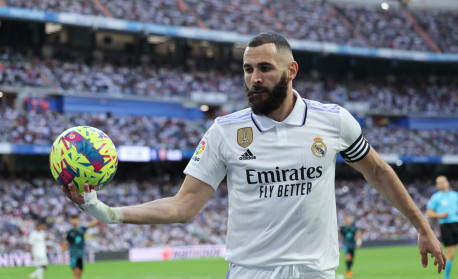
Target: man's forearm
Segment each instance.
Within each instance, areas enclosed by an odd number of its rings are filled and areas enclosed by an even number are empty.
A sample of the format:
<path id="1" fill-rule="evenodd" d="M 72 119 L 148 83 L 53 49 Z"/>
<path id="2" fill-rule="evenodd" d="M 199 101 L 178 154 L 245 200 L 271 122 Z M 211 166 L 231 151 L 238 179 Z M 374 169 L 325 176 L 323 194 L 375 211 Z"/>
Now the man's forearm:
<path id="1" fill-rule="evenodd" d="M 445 217 L 444 214 L 437 213 L 436 211 L 429 209 L 427 209 L 427 216 L 430 218 L 443 218 Z"/>
<path id="2" fill-rule="evenodd" d="M 188 222 L 193 217 L 186 210 L 183 204 L 174 197 L 169 197 L 138 205 L 121 207 L 124 216 L 123 223 L 138 224 L 157 224 L 180 223 Z"/>
<path id="3" fill-rule="evenodd" d="M 122 207 L 110 207 L 97 199 L 97 192 L 89 190 L 89 185 L 85 184 L 83 195 L 78 194 L 73 186 L 69 190 L 64 187 L 61 188 L 67 196 L 79 207 L 90 215 L 103 222 L 113 224 L 125 223 L 140 224 L 157 224 L 178 223 L 187 222 L 193 218 L 210 198 L 215 191 L 213 187 L 191 176 L 186 176 L 185 180 L 177 194 L 172 197 L 160 199 L 142 204 Z"/>
<path id="4" fill-rule="evenodd" d="M 94 196 L 94 191 L 89 194 L 85 194 L 85 198 L 88 202 L 81 206 L 83 210 L 95 218 L 103 222 L 111 224 L 129 223 L 132 224 L 162 224 L 186 222 L 190 220 L 191 218 L 182 204 L 180 207 L 180 202 L 175 199 L 174 197 L 161 199 L 142 204 L 122 207 L 110 207 L 102 202 L 91 197 L 90 195 Z"/>
<path id="5" fill-rule="evenodd" d="M 378 170 L 374 176 L 366 177 L 366 179 L 379 193 L 405 216 L 415 227 L 418 231 L 422 230 L 429 229 L 429 222 L 418 208 L 412 199 L 392 168 L 388 165 L 385 165 Z"/>

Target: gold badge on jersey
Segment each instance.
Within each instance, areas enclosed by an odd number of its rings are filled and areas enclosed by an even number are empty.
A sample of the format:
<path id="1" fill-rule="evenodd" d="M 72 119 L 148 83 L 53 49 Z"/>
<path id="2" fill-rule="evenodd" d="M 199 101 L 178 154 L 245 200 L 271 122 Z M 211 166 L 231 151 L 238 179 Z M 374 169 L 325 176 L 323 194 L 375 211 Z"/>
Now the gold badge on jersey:
<path id="1" fill-rule="evenodd" d="M 253 131 L 251 127 L 246 127 L 238 129 L 237 134 L 237 142 L 241 147 L 245 148 L 249 146 L 253 141 Z"/>
<path id="2" fill-rule="evenodd" d="M 327 148 L 322 138 L 317 136 L 317 137 L 314 138 L 314 143 L 311 148 L 313 154 L 318 157 L 324 157 L 327 152 Z"/>

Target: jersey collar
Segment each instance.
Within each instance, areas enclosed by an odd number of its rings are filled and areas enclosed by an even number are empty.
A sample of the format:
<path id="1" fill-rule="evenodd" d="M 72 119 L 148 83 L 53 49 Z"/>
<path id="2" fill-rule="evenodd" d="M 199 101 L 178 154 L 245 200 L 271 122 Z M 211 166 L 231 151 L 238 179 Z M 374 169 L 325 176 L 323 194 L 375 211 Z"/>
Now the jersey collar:
<path id="1" fill-rule="evenodd" d="M 301 97 L 297 91 L 293 89 L 293 93 L 297 98 L 293 109 L 289 116 L 285 120 L 281 122 L 277 122 L 266 116 L 261 115 L 257 115 L 251 112 L 251 117 L 253 122 L 260 132 L 264 132 L 268 130 L 273 128 L 280 123 L 282 123 L 297 126 L 302 126 L 305 124 L 307 112 L 307 106 L 305 102 Z"/>

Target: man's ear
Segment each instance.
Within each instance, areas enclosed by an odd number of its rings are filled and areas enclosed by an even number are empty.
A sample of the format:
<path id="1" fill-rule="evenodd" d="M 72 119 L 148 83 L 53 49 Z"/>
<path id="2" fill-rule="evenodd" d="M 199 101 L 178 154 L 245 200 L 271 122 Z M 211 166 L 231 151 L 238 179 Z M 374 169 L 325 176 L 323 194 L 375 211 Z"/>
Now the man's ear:
<path id="1" fill-rule="evenodd" d="M 288 67 L 288 78 L 289 80 L 293 80 L 296 76 L 298 71 L 298 63 L 295 61 L 294 61 L 290 63 Z"/>

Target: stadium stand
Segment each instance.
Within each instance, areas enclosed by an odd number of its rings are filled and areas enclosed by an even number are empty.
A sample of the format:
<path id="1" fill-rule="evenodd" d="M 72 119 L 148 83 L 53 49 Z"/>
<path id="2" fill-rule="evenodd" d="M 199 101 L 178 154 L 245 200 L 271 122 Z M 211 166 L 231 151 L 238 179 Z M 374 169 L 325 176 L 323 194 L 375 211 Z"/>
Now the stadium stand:
<path id="1" fill-rule="evenodd" d="M 52 179 L 44 178 L 25 179 L 19 178 L 0 178 L 0 208 L 3 213 L 0 217 L 0 240 L 0 253 L 20 251 L 24 248 L 25 239 L 37 220 L 45 220 L 49 227 L 52 241 L 60 242 L 70 227 L 68 220 L 72 214 L 78 214 L 79 210 L 64 197 Z M 184 224 L 142 226 L 132 225 L 102 225 L 89 231 L 88 246 L 95 251 L 118 251 L 136 247 L 148 247 L 172 245 L 225 244 L 227 213 L 227 191 L 224 182 L 202 210 L 190 223 Z M 350 214 L 356 217 L 357 224 L 363 231 L 363 240 L 386 240 L 411 239 L 416 237 L 415 230 L 402 215 L 390 205 L 371 187 L 362 179 L 336 181 L 336 191 L 339 221 L 343 221 L 343 216 Z M 146 181 L 134 181 L 112 182 L 107 189 L 99 192 L 100 199 L 109 204 L 116 205 L 134 204 L 176 194 L 179 187 L 178 179 L 165 178 L 153 178 Z M 422 211 L 426 211 L 426 204 L 430 195 L 434 192 L 433 181 L 418 181 L 406 184 L 406 187 Z M 86 214 L 80 215 L 84 224 L 90 220 Z M 451 181 L 452 185 L 456 185 L 456 181 Z"/>
<path id="2" fill-rule="evenodd" d="M 336 5 L 336 7 L 363 35 L 368 41 L 370 46 L 383 47 L 397 49 L 424 51 L 434 51 L 429 46 L 425 39 L 415 30 L 412 23 L 403 11 L 390 10 L 386 11 L 380 8 L 370 7 L 356 7 L 352 6 Z"/>
<path id="3" fill-rule="evenodd" d="M 176 149 L 191 149 L 196 147 L 200 140 L 201 136 L 206 130 L 205 122 L 203 121 L 162 117 L 153 117 L 113 116 L 109 114 L 71 114 L 67 113 L 63 114 L 48 110 L 23 112 L 6 107 L 5 109 L 0 109 L 0 117 L 1 131 L 0 142 L 7 142 L 21 144 L 52 144 L 53 140 L 60 134 L 67 129 L 74 126 L 87 125 L 99 128 L 109 134 L 115 146 L 128 145 L 153 146 L 157 148 Z"/>
<path id="4" fill-rule="evenodd" d="M 104 16 L 104 14 L 96 7 L 92 1 L 81 1 L 59 0 L 33 1 L 21 0 L 6 0 L 7 5 L 10 6 L 18 7 L 35 10 L 40 10 L 54 12 L 64 12 L 80 14 L 91 15 L 97 15 Z"/>
<path id="5" fill-rule="evenodd" d="M 435 43 L 440 47 L 441 51 L 446 52 L 458 53 L 458 28 L 456 23 L 457 21 L 457 11 L 419 10 L 413 10 L 412 13 L 418 23 L 428 34 Z"/>
<path id="6" fill-rule="evenodd" d="M 79 210 L 75 207 L 63 196 L 53 180 L 42 178 L 35 178 L 31 180 L 1 178 L 0 183 L 0 191 L 3 195 L 0 201 L 0 207 L 3 213 L 0 218 L 1 230 L 0 253 L 19 251 L 24 250 L 27 236 L 32 229 L 35 221 L 44 221 L 49 225 L 51 240 L 55 243 L 60 243 L 70 227 L 68 220 L 72 214 L 80 214 Z M 123 226 L 111 226 L 103 225 L 93 232 L 89 247 L 97 251 L 114 251 L 125 250 L 132 247 L 144 247 L 169 245 L 225 244 L 227 212 L 227 194 L 223 185 L 200 213 L 189 224 L 142 226 L 129 225 Z M 100 199 L 113 204 L 124 205 L 139 202 L 145 202 L 150 200 L 173 195 L 177 192 L 179 185 L 176 181 L 167 181 L 165 177 L 142 182 L 126 181 L 121 184 L 110 185 L 110 191 L 99 192 Z M 83 221 L 87 221 L 88 217 L 82 214 Z M 55 249 L 60 249 L 56 245 Z"/>
<path id="7" fill-rule="evenodd" d="M 323 42 L 331 42 L 347 45 L 424 51 L 457 53 L 457 11 L 438 12 L 427 9 L 418 9 L 409 10 L 408 6 L 401 6 L 384 10 L 378 5 L 346 5 L 323 1 L 310 0 L 304 1 L 261 1 L 257 0 L 217 1 L 176 0 L 172 1 L 124 1 L 120 0 L 110 1 L 105 0 L 97 1 L 63 1 L 47 0 L 41 1 L 7 0 L 7 6 L 48 11 L 92 15 L 165 25 L 195 27 L 214 30 L 233 31 L 243 34 L 253 34 L 268 30 L 285 34 L 292 38 Z"/>
<path id="8" fill-rule="evenodd" d="M 221 70 L 214 68 L 201 69 L 182 65 L 165 65 L 161 63 L 153 63 L 145 65 L 134 65 L 116 63 L 104 60 L 97 60 L 91 63 L 85 62 L 84 56 L 77 59 L 44 58 L 39 56 L 24 54 L 4 47 L 0 62 L 0 85 L 49 87 L 68 94 L 81 93 L 95 93 L 113 95 L 125 95 L 146 96 L 154 99 L 187 98 L 192 91 L 224 93 L 231 100 L 244 101 L 243 80 L 241 71 L 229 70 Z M 413 113 L 426 113 L 432 116 L 438 112 L 442 115 L 456 114 L 458 103 L 458 81 L 454 78 L 436 78 L 435 82 L 425 81 L 422 77 L 410 78 L 398 75 L 394 81 L 389 82 L 379 79 L 368 78 L 360 80 L 350 80 L 339 77 L 325 75 L 319 79 L 314 79 L 304 73 L 295 80 L 295 87 L 305 98 L 312 99 L 327 103 L 336 103 L 342 105 L 349 101 L 366 103 L 372 112 L 388 112 L 406 115 Z"/>

